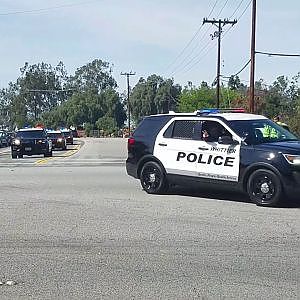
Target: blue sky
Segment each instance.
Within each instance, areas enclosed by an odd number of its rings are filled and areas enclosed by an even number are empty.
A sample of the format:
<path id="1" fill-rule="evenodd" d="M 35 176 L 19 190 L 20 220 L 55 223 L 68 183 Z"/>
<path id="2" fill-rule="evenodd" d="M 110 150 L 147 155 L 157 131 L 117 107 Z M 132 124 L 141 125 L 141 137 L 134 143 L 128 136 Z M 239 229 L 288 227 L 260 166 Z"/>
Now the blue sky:
<path id="1" fill-rule="evenodd" d="M 249 60 L 250 45 L 251 5 L 245 10 L 250 0 L 188 0 L 182 1 L 164 0 L 42 0 L 0 0 L 0 33 L 1 37 L 0 58 L 0 88 L 6 87 L 9 81 L 15 81 L 19 75 L 19 70 L 27 60 L 31 65 L 42 61 L 55 65 L 61 60 L 71 74 L 79 67 L 97 58 L 110 62 L 114 65 L 114 74 L 121 91 L 125 89 L 126 83 L 125 78 L 120 76 L 120 72 L 135 71 L 137 75 L 131 78 L 131 85 L 135 84 L 139 78 L 155 74 L 165 77 L 174 77 L 174 82 L 184 85 L 191 80 L 196 87 L 203 80 L 211 83 L 216 75 L 217 40 L 212 41 L 209 34 L 215 31 L 214 26 L 206 24 L 201 27 L 203 17 L 208 17 L 214 6 L 210 18 L 238 18 L 238 23 L 229 30 L 230 26 L 224 27 L 224 36 L 222 42 L 222 74 L 229 75 L 236 73 Z M 292 53 L 300 54 L 299 26 L 300 16 L 300 0 L 257 0 L 257 51 Z M 257 55 L 256 79 L 263 78 L 267 83 L 271 83 L 280 75 L 294 76 L 300 71 L 300 58 L 280 58 Z M 246 84 L 249 79 L 249 67 L 239 75 Z M 50 9 L 27 13 L 15 13 L 17 12 L 37 10 L 45 8 Z M 189 43 L 197 31 L 199 31 L 195 38 Z"/>

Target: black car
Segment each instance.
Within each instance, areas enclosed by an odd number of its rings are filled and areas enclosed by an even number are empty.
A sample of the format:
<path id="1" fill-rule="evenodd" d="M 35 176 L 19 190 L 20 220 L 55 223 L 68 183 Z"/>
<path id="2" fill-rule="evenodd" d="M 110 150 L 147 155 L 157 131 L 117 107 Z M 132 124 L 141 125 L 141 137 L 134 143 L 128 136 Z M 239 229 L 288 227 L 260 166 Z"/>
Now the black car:
<path id="1" fill-rule="evenodd" d="M 67 148 L 67 144 L 65 136 L 63 135 L 61 131 L 49 131 L 48 130 L 47 135 L 52 142 L 52 148 L 55 149 L 60 148 L 58 149 L 66 150 Z"/>
<path id="2" fill-rule="evenodd" d="M 140 179 L 143 189 L 148 193 L 163 193 L 173 184 L 178 185 L 192 185 L 200 189 L 205 186 L 214 189 L 234 189 L 246 192 L 252 201 L 258 205 L 273 206 L 277 204 L 288 196 L 298 195 L 300 191 L 300 141 L 291 133 L 264 116 L 244 113 L 239 110 L 228 111 L 223 113 L 217 110 L 204 110 L 189 114 L 180 114 L 172 113 L 145 117 L 128 140 L 128 157 L 126 163 L 127 173 L 135 178 Z"/>
<path id="3" fill-rule="evenodd" d="M 74 141 L 73 143 L 73 135 L 71 130 L 62 130 L 62 134 L 63 134 L 66 140 L 67 144 L 69 144 L 73 145 Z"/>
<path id="4" fill-rule="evenodd" d="M 17 157 L 21 158 L 25 155 L 37 155 L 42 154 L 46 157 L 52 157 L 52 142 L 48 138 L 45 130 L 41 128 L 25 128 L 17 131 L 16 136 L 12 141 L 11 150 L 11 155 L 13 159 L 17 158 Z"/>
<path id="5" fill-rule="evenodd" d="M 6 147 L 10 146 L 10 137 L 8 133 L 8 132 L 0 130 L 0 147 Z"/>

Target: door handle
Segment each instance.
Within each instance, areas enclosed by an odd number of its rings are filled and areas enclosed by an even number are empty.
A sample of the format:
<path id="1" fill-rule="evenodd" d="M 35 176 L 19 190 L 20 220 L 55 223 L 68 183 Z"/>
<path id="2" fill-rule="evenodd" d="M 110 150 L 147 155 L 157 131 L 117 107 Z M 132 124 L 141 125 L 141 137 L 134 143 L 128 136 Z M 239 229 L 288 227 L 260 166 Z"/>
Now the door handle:
<path id="1" fill-rule="evenodd" d="M 209 148 L 203 147 L 198 147 L 199 150 L 206 150 L 204 151 L 209 150 Z"/>
<path id="2" fill-rule="evenodd" d="M 167 144 L 165 143 L 160 143 L 157 145 L 162 146 L 167 146 Z"/>

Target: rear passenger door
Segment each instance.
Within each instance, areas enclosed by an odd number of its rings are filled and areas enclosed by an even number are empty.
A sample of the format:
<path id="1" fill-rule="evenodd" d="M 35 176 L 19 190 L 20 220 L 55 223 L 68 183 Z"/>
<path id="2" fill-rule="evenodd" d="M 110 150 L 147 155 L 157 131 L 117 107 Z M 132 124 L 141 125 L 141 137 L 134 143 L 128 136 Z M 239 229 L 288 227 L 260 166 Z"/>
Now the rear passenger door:
<path id="1" fill-rule="evenodd" d="M 197 162 L 198 142 L 196 141 L 200 139 L 201 120 L 197 119 L 188 118 L 190 119 L 176 118 L 170 122 L 161 130 L 156 139 L 154 150 L 154 156 L 158 158 L 162 163 L 167 173 L 172 174 L 188 176 L 197 176 Z"/>

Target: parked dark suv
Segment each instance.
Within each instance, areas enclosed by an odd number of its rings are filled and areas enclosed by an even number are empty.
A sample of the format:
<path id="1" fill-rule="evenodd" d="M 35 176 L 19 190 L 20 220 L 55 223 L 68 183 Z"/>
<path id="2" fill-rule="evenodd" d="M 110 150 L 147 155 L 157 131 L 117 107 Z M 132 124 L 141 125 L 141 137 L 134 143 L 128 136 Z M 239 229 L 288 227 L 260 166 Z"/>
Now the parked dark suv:
<path id="1" fill-rule="evenodd" d="M 52 144 L 51 140 L 47 138 L 47 135 L 45 130 L 41 128 L 25 128 L 17 131 L 16 136 L 12 141 L 11 150 L 11 155 L 13 159 L 17 158 L 17 157 L 21 158 L 25 155 L 37 155 L 42 154 L 46 157 L 52 157 Z"/>
<path id="2" fill-rule="evenodd" d="M 245 113 L 240 109 L 223 112 L 216 110 L 204 110 L 189 114 L 180 114 L 172 113 L 145 117 L 128 140 L 128 157 L 126 163 L 126 168 L 129 175 L 139 179 L 144 190 L 148 193 L 161 193 L 166 191 L 171 184 L 182 185 L 192 185 L 200 190 L 204 185 L 214 190 L 227 188 L 246 192 L 252 201 L 258 205 L 271 206 L 275 205 L 288 196 L 300 195 L 300 141 L 291 133 L 264 116 Z"/>

